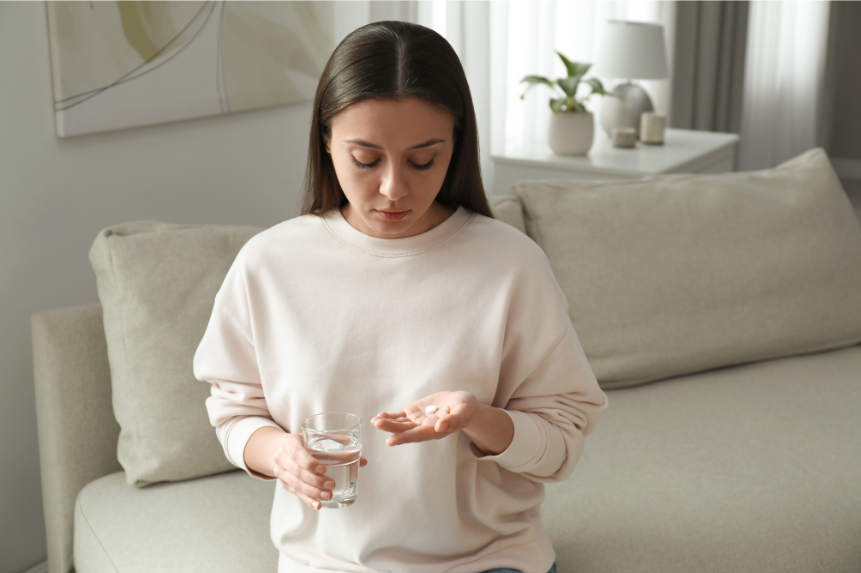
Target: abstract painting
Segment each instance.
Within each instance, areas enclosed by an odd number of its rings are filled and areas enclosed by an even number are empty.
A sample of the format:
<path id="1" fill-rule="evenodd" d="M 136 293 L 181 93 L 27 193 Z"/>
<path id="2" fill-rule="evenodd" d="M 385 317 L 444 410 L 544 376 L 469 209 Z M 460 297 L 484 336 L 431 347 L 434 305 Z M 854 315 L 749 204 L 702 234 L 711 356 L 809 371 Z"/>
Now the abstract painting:
<path id="1" fill-rule="evenodd" d="M 56 135 L 65 137 L 308 101 L 313 100 L 319 78 L 335 46 L 334 35 L 335 3 L 323 1 L 216 1 L 47 1 L 47 12 L 53 84 Z"/>

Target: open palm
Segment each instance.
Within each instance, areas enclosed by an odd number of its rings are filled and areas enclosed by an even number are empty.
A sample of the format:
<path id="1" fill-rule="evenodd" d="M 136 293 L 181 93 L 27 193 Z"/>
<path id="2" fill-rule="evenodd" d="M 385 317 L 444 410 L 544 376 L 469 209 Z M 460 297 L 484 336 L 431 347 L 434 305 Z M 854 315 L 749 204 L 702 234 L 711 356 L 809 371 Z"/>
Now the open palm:
<path id="1" fill-rule="evenodd" d="M 442 392 L 430 395 L 407 406 L 400 412 L 393 413 L 381 412 L 370 421 L 378 429 L 394 434 L 387 438 L 387 445 L 392 446 L 408 443 L 440 439 L 466 428 L 477 411 L 478 402 L 474 395 L 467 392 Z M 434 406 L 436 411 L 428 412 L 428 406 Z"/>

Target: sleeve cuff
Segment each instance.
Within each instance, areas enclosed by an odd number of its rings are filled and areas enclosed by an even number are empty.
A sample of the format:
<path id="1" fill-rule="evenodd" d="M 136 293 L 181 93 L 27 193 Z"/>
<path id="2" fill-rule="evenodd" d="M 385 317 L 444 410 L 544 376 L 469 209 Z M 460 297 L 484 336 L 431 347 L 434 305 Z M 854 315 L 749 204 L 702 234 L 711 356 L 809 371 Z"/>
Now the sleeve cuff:
<path id="1" fill-rule="evenodd" d="M 479 457 L 476 453 L 476 449 L 470 448 L 477 459 L 485 461 L 494 461 L 499 465 L 513 472 L 522 471 L 531 465 L 533 461 L 542 449 L 542 433 L 537 423 L 529 414 L 515 410 L 511 411 L 503 409 L 510 417 L 514 426 L 514 433 L 513 438 L 507 449 L 498 454 Z"/>
<path id="2" fill-rule="evenodd" d="M 231 428 L 227 438 L 227 454 L 230 462 L 242 469 L 251 476 L 262 481 L 270 481 L 278 479 L 272 476 L 267 476 L 248 468 L 244 461 L 244 450 L 252 434 L 259 429 L 266 426 L 273 426 L 283 430 L 280 426 L 271 419 L 259 416 L 249 416 L 242 419 Z"/>

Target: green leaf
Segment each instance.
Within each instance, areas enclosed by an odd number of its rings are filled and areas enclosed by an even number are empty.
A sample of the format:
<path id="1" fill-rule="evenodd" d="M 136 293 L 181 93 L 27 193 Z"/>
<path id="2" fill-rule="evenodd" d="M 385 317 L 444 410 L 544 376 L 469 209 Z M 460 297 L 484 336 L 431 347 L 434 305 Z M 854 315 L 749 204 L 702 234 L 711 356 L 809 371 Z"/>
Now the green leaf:
<path id="1" fill-rule="evenodd" d="M 579 79 L 588 72 L 592 64 L 588 63 L 576 63 L 571 61 L 560 52 L 557 49 L 556 52 L 562 60 L 566 68 L 569 77 L 577 77 Z"/>
<path id="2" fill-rule="evenodd" d="M 523 78 L 519 83 L 528 82 L 529 84 L 526 89 L 520 97 L 520 99 L 524 99 L 525 94 L 533 87 L 540 84 L 546 85 L 555 91 L 556 89 L 554 83 L 550 80 L 542 76 L 532 75 L 528 75 Z"/>
<path id="3" fill-rule="evenodd" d="M 567 96 L 571 97 L 575 96 L 579 82 L 579 77 L 569 77 L 567 78 L 562 78 L 558 79 L 556 83 L 559 85 Z"/>
<path id="4" fill-rule="evenodd" d="M 584 81 L 592 87 L 590 95 L 596 93 L 603 96 L 612 95 L 617 95 L 606 92 L 600 80 L 596 78 L 592 78 Z"/>
<path id="5" fill-rule="evenodd" d="M 559 114 L 562 110 L 562 106 L 565 100 L 563 99 L 551 99 L 549 103 L 551 109 L 554 114 Z"/>

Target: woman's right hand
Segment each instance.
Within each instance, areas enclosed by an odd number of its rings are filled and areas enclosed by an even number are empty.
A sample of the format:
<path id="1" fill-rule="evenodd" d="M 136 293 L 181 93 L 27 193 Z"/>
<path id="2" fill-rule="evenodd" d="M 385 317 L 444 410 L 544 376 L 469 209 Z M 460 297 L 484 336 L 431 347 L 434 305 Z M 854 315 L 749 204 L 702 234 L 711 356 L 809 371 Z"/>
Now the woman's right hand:
<path id="1" fill-rule="evenodd" d="M 307 505 L 313 509 L 318 510 L 322 507 L 319 500 L 330 500 L 335 483 L 333 479 L 326 475 L 326 466 L 313 456 L 304 444 L 304 437 L 300 434 L 285 433 L 275 454 L 274 473 L 284 488 L 298 497 Z M 366 458 L 360 457 L 360 467 L 366 466 L 367 462 Z"/>

